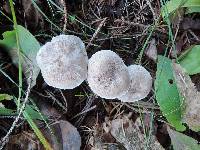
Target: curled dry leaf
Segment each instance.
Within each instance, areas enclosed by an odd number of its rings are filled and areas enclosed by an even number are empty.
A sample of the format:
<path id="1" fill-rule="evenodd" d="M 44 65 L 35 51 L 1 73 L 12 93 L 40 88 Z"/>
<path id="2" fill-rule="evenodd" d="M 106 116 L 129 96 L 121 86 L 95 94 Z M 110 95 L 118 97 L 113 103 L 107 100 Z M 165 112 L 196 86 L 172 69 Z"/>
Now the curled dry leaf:
<path id="1" fill-rule="evenodd" d="M 198 141 L 190 137 L 176 131 L 171 129 L 168 126 L 167 130 L 171 139 L 173 147 L 174 150 L 199 150 L 200 148 L 200 144 L 199 146 Z"/>
<path id="2" fill-rule="evenodd" d="M 1 102 L 0 104 L 0 108 L 5 108 L 5 107 Z"/>
<path id="3" fill-rule="evenodd" d="M 155 38 L 153 38 L 150 42 L 149 46 L 145 51 L 146 56 L 147 56 L 154 61 L 158 60 L 157 59 L 157 50 Z"/>
<path id="4" fill-rule="evenodd" d="M 53 134 L 47 129 L 42 131 L 46 139 L 48 139 L 49 143 L 52 145 L 53 149 L 58 150 L 80 150 L 81 144 L 81 138 L 78 131 L 77 130 L 72 124 L 67 121 L 62 120 L 56 123 L 52 126 L 51 127 Z"/>
<path id="5" fill-rule="evenodd" d="M 147 145 L 147 140 L 146 140 L 144 135 L 141 132 L 138 125 L 139 123 L 135 123 L 126 116 L 123 116 L 123 118 L 119 119 L 112 120 L 112 121 L 106 123 L 109 125 L 111 135 L 128 150 L 143 150 L 147 148 L 147 149 L 152 150 L 163 150 L 162 146 L 159 143 L 156 139 L 156 137 L 152 135 L 151 136 Z M 108 128 L 104 129 L 107 130 L 107 129 Z M 138 120 L 139 122 L 139 119 Z"/>
<path id="6" fill-rule="evenodd" d="M 33 0 L 22 0 L 22 6 L 24 10 L 24 14 L 25 20 L 28 26 L 28 28 L 35 29 L 39 26 L 43 26 L 43 20 L 42 16 L 33 4 L 32 1 Z M 37 3 L 41 2 L 39 0 L 35 0 L 36 4 Z"/>
<path id="7" fill-rule="evenodd" d="M 200 100 L 200 94 L 197 90 L 194 84 L 191 80 L 189 76 L 186 72 L 179 64 L 173 63 L 174 75 L 179 92 L 180 95 L 184 98 L 185 102 L 185 111 L 183 115 L 183 119 L 185 123 L 189 126 L 189 128 L 195 131 L 199 131 L 200 129 L 200 103 L 199 98 Z"/>
<path id="8" fill-rule="evenodd" d="M 41 149 L 40 142 L 37 138 L 35 134 L 32 132 L 23 131 L 20 133 L 15 135 L 11 135 L 9 138 L 9 140 L 5 147 L 6 150 L 11 150 L 16 149 L 17 146 L 17 149 L 24 150 L 34 150 Z"/>

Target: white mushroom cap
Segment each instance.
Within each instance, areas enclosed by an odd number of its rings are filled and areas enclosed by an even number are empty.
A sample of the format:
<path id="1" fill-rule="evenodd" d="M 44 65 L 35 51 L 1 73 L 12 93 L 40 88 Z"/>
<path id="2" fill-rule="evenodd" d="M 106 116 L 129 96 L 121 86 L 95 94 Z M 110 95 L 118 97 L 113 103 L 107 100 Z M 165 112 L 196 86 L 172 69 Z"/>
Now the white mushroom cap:
<path id="1" fill-rule="evenodd" d="M 38 65 L 41 69 L 42 75 L 46 83 L 51 86 L 62 89 L 72 89 L 80 85 L 87 77 L 87 71 L 88 59 L 84 44 L 80 38 L 73 35 L 61 35 L 54 37 L 51 41 L 42 46 L 39 51 L 36 58 Z"/>
<path id="2" fill-rule="evenodd" d="M 132 65 L 128 67 L 129 75 L 130 75 L 131 83 L 129 89 L 126 94 L 120 97 L 118 97 L 118 99 L 124 102 L 132 102 L 140 100 L 144 98 L 148 95 L 151 90 L 152 86 L 152 78 L 149 72 L 143 67 L 139 65 Z"/>
<path id="3" fill-rule="evenodd" d="M 128 70 L 122 59 L 114 52 L 110 50 L 101 50 L 92 55 L 93 56 L 89 59 L 88 70 L 88 76 L 87 80 L 90 87 L 93 92 L 99 96 L 103 98 L 109 99 L 113 99 L 125 94 L 129 87 L 130 81 Z"/>

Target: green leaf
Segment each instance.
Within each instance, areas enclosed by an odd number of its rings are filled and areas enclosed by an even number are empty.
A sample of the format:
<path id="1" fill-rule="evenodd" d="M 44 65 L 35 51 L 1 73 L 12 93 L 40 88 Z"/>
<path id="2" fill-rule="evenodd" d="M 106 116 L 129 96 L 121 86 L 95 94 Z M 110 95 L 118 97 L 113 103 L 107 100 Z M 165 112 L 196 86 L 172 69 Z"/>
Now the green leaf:
<path id="1" fill-rule="evenodd" d="M 0 94 L 0 101 L 5 100 L 9 100 L 13 99 L 13 97 L 7 94 Z"/>
<path id="2" fill-rule="evenodd" d="M 31 87 L 33 87 L 36 83 L 36 79 L 38 75 L 40 70 L 36 62 L 36 57 L 37 53 L 40 48 L 40 44 L 39 43 L 35 38 L 28 30 L 23 27 L 19 25 L 17 25 L 17 31 L 19 39 L 19 43 L 20 49 L 23 54 L 23 58 L 22 63 L 23 71 L 27 79 L 30 77 L 30 71 L 32 71 L 32 79 L 33 81 Z M 11 57 L 14 64 L 18 67 L 18 57 L 17 48 L 16 31 L 14 30 L 12 31 L 7 31 L 3 33 L 3 40 L 0 40 L 0 44 L 1 44 L 8 48 L 8 52 Z"/>
<path id="3" fill-rule="evenodd" d="M 42 120 L 47 119 L 47 117 L 43 115 L 43 119 L 40 113 L 36 111 L 33 105 L 26 105 L 25 110 L 30 116 L 33 120 L 36 119 Z"/>
<path id="4" fill-rule="evenodd" d="M 181 131 L 185 130 L 185 126 L 183 125 L 182 124 L 182 108 L 183 100 L 179 95 L 179 94 L 175 81 L 173 74 L 172 64 L 171 60 L 167 58 L 162 56 L 158 56 L 157 71 L 156 73 L 155 88 L 156 99 L 164 116 L 165 116 L 170 124 L 178 130 Z"/>
<path id="5" fill-rule="evenodd" d="M 166 17 L 166 13 L 170 14 L 171 13 L 182 7 L 182 8 L 186 8 L 193 9 L 192 13 L 193 12 L 195 12 L 193 11 L 197 8 L 195 7 L 200 7 L 200 0 L 171 0 L 167 2 L 165 6 L 163 6 L 161 10 L 162 10 L 162 15 L 164 19 Z M 164 11 L 168 10 L 167 11 L 167 12 Z M 199 10 L 196 11 L 199 12 Z"/>
<path id="6" fill-rule="evenodd" d="M 191 75 L 195 74 L 200 73 L 200 45 L 196 45 L 191 47 L 184 53 L 184 54 L 180 56 L 178 60 L 179 60 L 180 65 L 184 68 L 189 75 Z"/>
<path id="7" fill-rule="evenodd" d="M 14 115 L 15 113 L 15 111 L 14 110 L 1 107 L 0 108 L 0 115 Z"/>
<path id="8" fill-rule="evenodd" d="M 178 132 L 173 130 L 168 127 L 168 129 L 167 129 L 173 145 L 174 150 L 200 150 L 200 145 L 198 145 L 198 141 L 190 137 Z"/>
<path id="9" fill-rule="evenodd" d="M 186 12 L 186 14 L 195 13 L 200 13 L 200 6 L 195 6 L 197 7 L 189 7 Z"/>

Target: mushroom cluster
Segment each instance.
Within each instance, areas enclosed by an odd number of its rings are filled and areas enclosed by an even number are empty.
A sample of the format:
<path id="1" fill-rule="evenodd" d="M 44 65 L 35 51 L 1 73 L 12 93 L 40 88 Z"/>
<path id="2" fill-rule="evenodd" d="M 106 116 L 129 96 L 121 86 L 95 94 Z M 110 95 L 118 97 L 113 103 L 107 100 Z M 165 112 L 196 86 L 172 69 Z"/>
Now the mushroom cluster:
<path id="1" fill-rule="evenodd" d="M 60 35 L 55 37 L 49 42 L 42 46 L 39 51 L 36 58 L 39 67 L 40 67 L 42 75 L 46 83 L 51 86 L 62 89 L 72 89 L 78 86 L 86 79 L 89 85 L 89 86 L 94 93 L 99 96 L 106 99 L 114 99 L 116 98 L 124 102 L 131 102 L 135 101 L 140 100 L 146 97 L 150 91 L 152 86 L 152 78 L 149 72 L 143 67 L 139 65 L 132 65 L 127 67 L 124 63 L 122 59 L 114 52 L 110 50 L 102 50 L 95 53 L 89 60 L 86 51 L 85 46 L 81 39 L 75 36 L 71 35 Z"/>

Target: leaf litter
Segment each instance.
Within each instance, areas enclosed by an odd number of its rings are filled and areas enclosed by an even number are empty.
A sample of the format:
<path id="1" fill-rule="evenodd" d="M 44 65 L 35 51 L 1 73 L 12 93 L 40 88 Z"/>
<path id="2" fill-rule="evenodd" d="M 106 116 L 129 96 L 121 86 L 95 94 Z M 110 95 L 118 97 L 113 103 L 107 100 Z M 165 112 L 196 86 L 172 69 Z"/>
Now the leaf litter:
<path id="1" fill-rule="evenodd" d="M 181 96 L 183 96 L 185 103 L 185 111 L 183 114 L 183 120 L 189 127 L 191 129 L 195 131 L 199 131 L 200 129 L 200 92 L 198 92 L 195 86 L 190 77 L 186 72 L 179 64 L 173 63 L 174 74 L 175 80 L 176 78 L 176 83 Z"/>
<path id="2" fill-rule="evenodd" d="M 92 139 L 97 139 L 97 135 L 98 137 L 98 141 L 97 141 L 93 144 L 96 149 L 100 150 L 106 147 L 108 150 L 108 146 L 111 145 L 117 149 L 123 150 L 143 150 L 147 149 L 152 150 L 164 150 L 164 149 L 157 140 L 155 135 L 150 134 L 152 135 L 149 138 L 149 142 L 145 137 L 145 135 L 141 132 L 140 127 L 141 129 L 141 123 L 140 118 L 137 118 L 135 122 L 131 119 L 130 118 L 131 113 L 127 115 L 121 115 L 117 118 L 112 120 L 110 120 L 107 118 L 105 118 L 105 122 L 100 126 L 104 129 L 102 130 L 100 135 L 96 134 L 92 136 Z M 105 139 L 112 139 L 112 137 L 117 141 L 114 143 L 109 143 L 109 141 L 102 138 L 103 137 L 105 137 L 106 134 L 107 138 Z M 101 136 L 101 135 L 103 135 L 105 136 Z M 115 142 L 112 140 L 111 140 L 111 141 Z"/>

